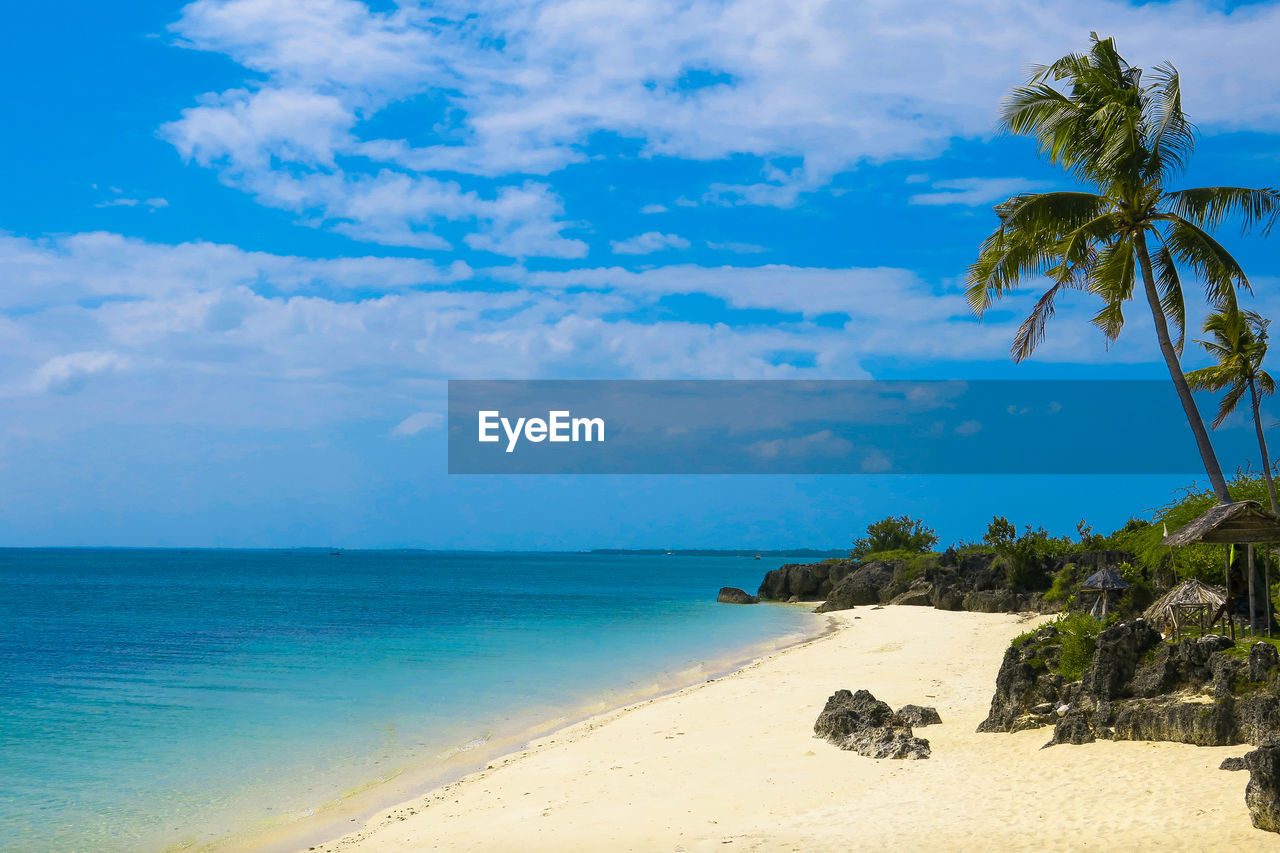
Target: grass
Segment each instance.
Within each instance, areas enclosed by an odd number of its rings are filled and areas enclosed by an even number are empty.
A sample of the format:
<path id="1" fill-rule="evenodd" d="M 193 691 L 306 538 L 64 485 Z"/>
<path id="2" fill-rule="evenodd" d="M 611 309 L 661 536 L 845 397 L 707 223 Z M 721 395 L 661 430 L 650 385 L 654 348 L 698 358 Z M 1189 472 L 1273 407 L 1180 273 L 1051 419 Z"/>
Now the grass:
<path id="1" fill-rule="evenodd" d="M 1233 657 L 1247 659 L 1249 655 L 1250 649 L 1255 642 L 1262 642 L 1267 643 L 1280 649 L 1280 638 L 1268 638 L 1261 636 L 1255 638 L 1251 638 L 1237 631 L 1236 645 L 1232 648 L 1226 649 L 1223 653 Z"/>

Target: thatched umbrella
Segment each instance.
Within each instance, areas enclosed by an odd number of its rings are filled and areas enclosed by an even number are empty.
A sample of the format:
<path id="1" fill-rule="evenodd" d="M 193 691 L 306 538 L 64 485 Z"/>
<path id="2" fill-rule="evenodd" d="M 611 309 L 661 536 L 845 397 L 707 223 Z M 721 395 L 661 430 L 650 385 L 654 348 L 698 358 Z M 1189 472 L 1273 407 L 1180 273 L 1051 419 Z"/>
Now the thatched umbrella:
<path id="1" fill-rule="evenodd" d="M 1165 630 L 1172 630 L 1176 638 L 1188 616 L 1198 616 L 1200 625 L 1204 630 L 1206 617 L 1217 613 L 1226 601 L 1225 590 L 1205 584 L 1195 579 L 1191 579 L 1173 588 L 1149 607 L 1142 616 L 1146 621 Z"/>
<path id="2" fill-rule="evenodd" d="M 1203 543 L 1246 546 L 1249 622 L 1251 630 L 1257 630 L 1258 611 L 1254 580 L 1254 544 L 1280 542 L 1280 519 L 1265 510 L 1254 500 L 1215 505 L 1182 528 L 1166 535 L 1161 542 L 1165 545 L 1176 546 Z M 1269 634 L 1271 623 L 1269 564 L 1264 564 L 1264 619 Z M 1228 547 L 1226 574 L 1230 593 L 1231 548 Z M 1234 622 L 1228 618 L 1232 634 L 1234 640 Z M 1227 616 L 1228 606 L 1224 604 L 1220 612 Z"/>
<path id="3" fill-rule="evenodd" d="M 1102 568 L 1087 578 L 1081 585 L 1081 590 L 1098 592 L 1101 605 L 1101 616 L 1105 617 L 1107 613 L 1108 599 L 1111 592 L 1128 589 L 1130 585 L 1110 569 Z"/>

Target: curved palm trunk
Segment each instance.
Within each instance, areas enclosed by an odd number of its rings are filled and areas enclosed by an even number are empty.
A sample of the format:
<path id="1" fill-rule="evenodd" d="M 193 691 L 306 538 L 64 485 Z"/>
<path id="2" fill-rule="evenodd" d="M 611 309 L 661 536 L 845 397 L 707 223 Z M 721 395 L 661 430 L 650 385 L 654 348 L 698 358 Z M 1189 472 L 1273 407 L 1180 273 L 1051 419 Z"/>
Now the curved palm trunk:
<path id="1" fill-rule="evenodd" d="M 1156 286 L 1150 258 L 1147 248 L 1144 234 L 1138 232 L 1135 242 L 1147 298 L 1152 314 L 1159 345 L 1188 421 L 1196 440 L 1198 449 L 1213 489 L 1220 503 L 1230 503 L 1231 499 L 1226 483 L 1201 416 L 1180 365 L 1179 358 L 1169 335 L 1167 323 Z"/>
<path id="2" fill-rule="evenodd" d="M 1274 515 L 1280 516 L 1280 504 L 1277 500 L 1277 495 L 1268 451 L 1265 436 L 1260 417 L 1260 401 L 1256 386 L 1255 379 L 1251 376 L 1249 380 L 1253 417 L 1262 460 L 1263 475 L 1267 486 L 1271 509 Z"/>

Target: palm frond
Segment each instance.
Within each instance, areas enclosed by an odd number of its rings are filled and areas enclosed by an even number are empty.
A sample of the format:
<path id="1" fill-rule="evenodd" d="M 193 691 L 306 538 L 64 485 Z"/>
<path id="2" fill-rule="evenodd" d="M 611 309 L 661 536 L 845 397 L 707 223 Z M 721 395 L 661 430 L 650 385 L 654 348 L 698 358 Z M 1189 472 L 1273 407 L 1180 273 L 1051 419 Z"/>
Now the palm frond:
<path id="1" fill-rule="evenodd" d="M 1170 214 L 1161 214 L 1153 218 L 1167 224 L 1162 237 L 1164 244 L 1178 262 L 1194 271 L 1203 281 L 1207 299 L 1216 309 L 1232 309 L 1236 303 L 1236 288 L 1242 288 L 1251 292 L 1251 287 L 1243 269 L 1230 253 L 1205 231 L 1186 219 Z"/>
<path id="2" fill-rule="evenodd" d="M 1236 408 L 1248 387 L 1245 382 L 1241 381 L 1230 386 L 1220 402 L 1218 412 L 1211 425 L 1216 430 Z"/>
<path id="3" fill-rule="evenodd" d="M 1047 324 L 1056 312 L 1055 301 L 1060 291 L 1064 289 L 1079 289 L 1079 284 L 1069 275 L 1064 275 L 1038 299 L 1031 312 L 1018 328 L 1010 349 L 1013 362 L 1019 363 L 1030 357 L 1045 337 Z"/>
<path id="4" fill-rule="evenodd" d="M 1015 230 L 1001 228 L 988 237 L 982 245 L 978 257 L 970 267 L 968 277 L 967 298 L 972 309 L 980 318 L 995 300 L 996 301 L 1018 286 L 1024 278 L 1044 273 L 1055 265 L 1052 244 Z"/>
<path id="5" fill-rule="evenodd" d="M 1239 218 L 1243 233 L 1257 228 L 1263 235 L 1268 234 L 1280 216 L 1280 191 L 1269 188 L 1255 189 L 1240 187 L 1221 186 L 1195 188 L 1165 193 L 1162 204 L 1168 211 L 1205 229 L 1214 230 L 1230 217 Z"/>
<path id="6" fill-rule="evenodd" d="M 1097 219 L 1116 203 L 1102 194 L 1076 191 L 1058 191 L 1045 193 L 1025 193 L 1014 196 L 995 208 L 1004 227 L 1039 233 L 1053 239 Z"/>
<path id="7" fill-rule="evenodd" d="M 1218 391 L 1236 381 L 1235 371 L 1219 365 L 1214 365 L 1187 372 L 1185 376 L 1189 386 L 1194 390 Z"/>
<path id="8" fill-rule="evenodd" d="M 1148 144 L 1151 154 L 1147 172 L 1148 178 L 1165 180 L 1184 169 L 1195 145 L 1195 129 L 1183 114 L 1181 100 L 1180 79 L 1176 69 L 1171 63 L 1163 62 L 1155 66 L 1152 84 L 1147 91 L 1149 105 L 1148 120 L 1151 125 Z"/>

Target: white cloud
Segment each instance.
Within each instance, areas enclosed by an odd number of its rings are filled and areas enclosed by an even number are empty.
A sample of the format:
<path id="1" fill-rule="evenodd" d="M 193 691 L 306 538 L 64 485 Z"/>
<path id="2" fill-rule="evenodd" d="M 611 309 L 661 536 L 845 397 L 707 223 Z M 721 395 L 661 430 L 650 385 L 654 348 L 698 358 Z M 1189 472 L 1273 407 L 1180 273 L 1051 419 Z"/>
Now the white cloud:
<path id="1" fill-rule="evenodd" d="M 1027 65 L 1085 48 L 1090 29 L 1115 35 L 1127 57 L 1144 66 L 1168 58 L 1185 69 L 1184 102 L 1201 127 L 1280 131 L 1279 70 L 1257 61 L 1280 36 L 1280 7 L 1261 4 L 1230 9 L 1190 0 L 1136 6 L 1119 2 L 939 4 L 912 0 L 888 6 L 820 0 L 797 5 L 770 0 L 516 3 L 509 0 L 405 4 L 381 13 L 352 0 L 199 0 L 185 7 L 172 30 L 181 45 L 228 55 L 250 72 L 245 85 L 205 96 L 163 132 L 186 156 L 219 169 L 225 180 L 269 204 L 306 213 L 308 221 L 396 244 L 440 247 L 420 236 L 436 219 L 474 224 L 493 251 L 537 252 L 574 257 L 557 206 L 533 205 L 525 213 L 537 222 L 492 225 L 484 204 L 496 204 L 503 190 L 586 160 L 591 139 L 601 133 L 638 141 L 643 155 L 709 160 L 745 155 L 760 160 L 761 180 L 714 184 L 703 191 L 708 203 L 790 206 L 861 162 L 934 156 L 957 138 L 989 135 L 999 99 Z M 433 132 L 414 143 L 366 132 L 367 123 L 387 105 L 424 94 L 445 111 L 424 121 Z M 389 181 L 388 171 L 411 183 L 416 204 L 374 216 L 353 214 L 371 179 Z M 940 187 L 942 194 L 921 194 L 920 203 L 981 204 L 979 187 Z M 500 186 L 484 193 L 440 176 L 443 172 L 497 179 Z M 318 198 L 305 186 L 307 173 L 336 179 Z M 686 86 L 689 72 L 711 72 L 712 85 Z"/>
<path id="2" fill-rule="evenodd" d="M 100 202 L 94 206 L 101 208 L 116 207 L 131 207 L 144 206 L 152 210 L 163 208 L 168 206 L 168 201 L 163 198 L 156 198 L 140 199 L 124 197 L 120 197 Z"/>
<path id="3" fill-rule="evenodd" d="M 755 254 L 764 253 L 770 251 L 767 247 L 754 244 L 738 242 L 723 242 L 707 241 L 706 246 L 712 250 L 721 251 L 725 251 L 737 254 Z"/>
<path id="4" fill-rule="evenodd" d="M 673 249 L 687 249 L 691 245 L 688 240 L 673 234 L 665 234 L 658 232 L 648 232 L 623 240 L 609 242 L 613 252 L 617 254 L 634 255 L 650 254 L 655 252 Z"/>
<path id="5" fill-rule="evenodd" d="M 32 377 L 31 384 L 34 389 L 41 392 L 48 391 L 61 394 L 69 394 L 81 390 L 92 376 L 121 370 L 128 365 L 128 359 L 118 353 L 99 351 L 72 352 L 51 358 L 39 367 Z"/>
<path id="6" fill-rule="evenodd" d="M 365 290 L 390 291 L 404 288 L 438 286 L 468 279 L 473 270 L 461 261 L 445 266 L 414 258 L 360 257 L 317 259 L 245 251 L 234 246 L 201 242 L 170 245 L 152 243 L 103 232 L 88 232 L 39 242 L 0 233 L 0 271 L 6 286 L 0 289 L 0 309 L 30 308 L 68 304 L 82 298 L 157 298 L 185 292 L 205 292 L 267 284 L 284 292 Z"/>
<path id="7" fill-rule="evenodd" d="M 975 435 L 982 430 L 982 425 L 979 421 L 973 420 L 966 420 L 955 427 L 954 432 L 959 435 L 964 436 L 970 436 Z"/>
<path id="8" fill-rule="evenodd" d="M 896 364 L 1005 361 L 1013 330 L 1036 294 L 1019 294 L 1009 302 L 1010 313 L 974 324 L 959 290 L 898 269 L 827 269 L 770 265 L 755 267 L 675 265 L 636 272 L 612 268 L 536 273 L 517 267 L 472 270 L 461 264 L 448 269 L 416 259 L 367 257 L 320 259 L 254 253 L 215 244 L 164 245 L 94 233 L 41 241 L 0 235 L 0 381 L 0 399 L 17 415 L 0 428 L 79 430 L 94 423 L 172 423 L 175 413 L 189 423 L 244 425 L 258 430 L 347 419 L 404 425 L 399 434 L 426 422 L 404 414 L 440 411 L 447 378 L 581 378 L 584 374 L 604 378 L 865 378 L 867 359 L 892 359 Z M 1094 308 L 1085 294 L 1074 294 L 1062 304 L 1038 359 L 1053 362 L 1154 362 L 1155 350 L 1149 325 L 1136 310 L 1123 337 L 1109 352 L 1087 321 Z M 707 293 L 732 307 L 772 309 L 791 315 L 764 324 L 662 319 L 661 298 L 678 293 Z M 57 395 L 75 392 L 76 417 L 56 416 Z M 808 367 L 776 362 L 779 351 L 813 353 Z M 813 323 L 811 317 L 838 311 L 848 318 L 839 329 Z"/>
<path id="9" fill-rule="evenodd" d="M 941 205 L 984 206 L 999 202 L 1019 193 L 1044 190 L 1051 187 L 1049 183 L 1018 178 L 980 178 L 975 177 L 937 181 L 932 184 L 933 192 L 912 195 L 909 199 L 909 204 L 937 206 Z"/>
<path id="10" fill-rule="evenodd" d="M 747 450 L 754 455 L 768 459 L 782 458 L 786 459 L 824 457 L 841 457 L 847 455 L 853 448 L 853 444 L 848 440 L 836 435 L 830 430 L 823 430 L 811 434 L 795 438 L 776 439 L 756 442 L 748 446 Z"/>
<path id="11" fill-rule="evenodd" d="M 647 204 L 640 209 L 640 213 L 645 215 L 665 213 L 669 210 L 665 205 L 659 204 Z"/>
<path id="12" fill-rule="evenodd" d="M 703 293 L 721 298 L 733 307 L 774 309 L 813 316 L 831 313 L 848 313 L 895 330 L 904 315 L 931 322 L 972 316 L 967 303 L 960 292 L 937 293 L 914 273 L 898 268 L 867 268 L 835 269 L 772 264 L 750 267 L 709 267 L 687 264 L 636 271 L 615 267 L 570 270 L 563 272 L 530 272 L 517 268 L 493 271 L 493 275 L 532 286 L 560 289 L 575 287 L 612 289 L 635 298 L 654 298 L 677 293 Z"/>
<path id="13" fill-rule="evenodd" d="M 885 473 L 893 469 L 893 463 L 891 459 L 881 451 L 874 449 L 865 455 L 860 464 L 861 470 L 865 473 Z"/>
<path id="14" fill-rule="evenodd" d="M 390 435 L 396 437 L 409 437 L 420 433 L 426 430 L 438 428 L 443 424 L 443 414 L 436 412 L 419 412 L 409 416 L 400 422 L 390 431 Z"/>

